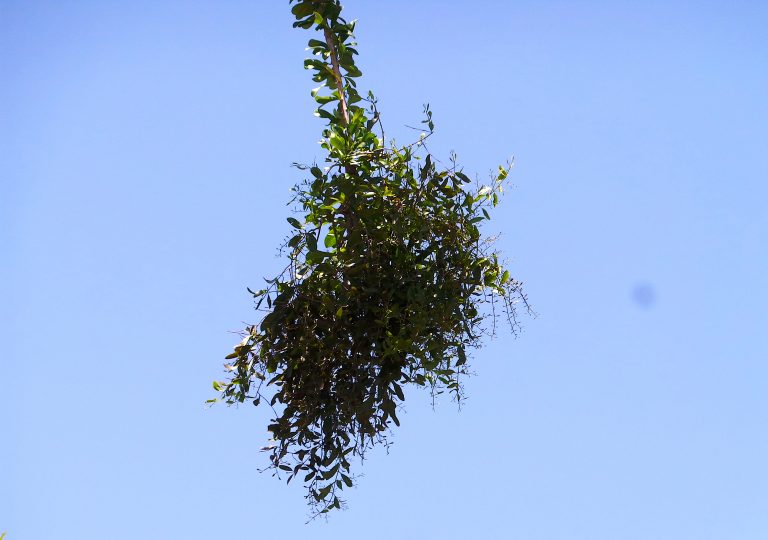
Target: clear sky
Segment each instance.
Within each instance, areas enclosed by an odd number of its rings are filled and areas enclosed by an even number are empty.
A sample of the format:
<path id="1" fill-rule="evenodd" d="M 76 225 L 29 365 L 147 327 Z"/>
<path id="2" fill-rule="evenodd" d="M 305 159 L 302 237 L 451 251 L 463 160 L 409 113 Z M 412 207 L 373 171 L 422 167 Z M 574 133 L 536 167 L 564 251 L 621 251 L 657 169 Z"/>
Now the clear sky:
<path id="1" fill-rule="evenodd" d="M 349 510 L 307 525 L 302 486 L 284 484 L 256 470 L 265 465 L 266 413 L 252 407 L 204 409 L 239 329 L 255 318 L 245 286 L 257 287 L 281 265 L 275 250 L 288 232 L 289 188 L 302 177 L 289 164 L 322 159 L 308 73 L 301 68 L 309 33 L 293 29 L 287 1 L 63 1 L 0 0 L 0 526 L 11 540 L 78 540 L 254 538 L 476 538 L 536 540 L 713 539 L 768 539 L 768 19 L 767 2 L 603 1 L 346 1 L 346 16 L 359 19 L 361 84 L 378 94 L 386 128 L 401 141 L 414 134 L 402 126 L 420 121 L 422 103 L 430 101 L 438 128 L 431 148 L 445 157 L 454 148 L 468 171 L 484 174 L 514 154 L 513 183 L 487 230 L 502 232 L 500 243 L 539 314 L 516 339 L 504 333 L 475 354 L 465 407 L 441 401 L 433 412 L 424 394 L 410 390 L 391 452 L 370 454 L 358 487 L 349 493 Z"/>

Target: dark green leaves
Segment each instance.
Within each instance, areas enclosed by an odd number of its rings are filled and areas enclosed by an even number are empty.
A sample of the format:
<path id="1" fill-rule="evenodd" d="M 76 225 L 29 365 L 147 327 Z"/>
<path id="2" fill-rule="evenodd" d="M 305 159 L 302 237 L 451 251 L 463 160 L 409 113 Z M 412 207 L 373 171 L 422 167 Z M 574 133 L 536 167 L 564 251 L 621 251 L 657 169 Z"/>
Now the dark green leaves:
<path id="1" fill-rule="evenodd" d="M 301 224 L 297 219 L 290 217 L 288 218 L 287 219 L 288 223 L 292 225 L 294 227 L 301 230 L 302 226 Z"/>
<path id="2" fill-rule="evenodd" d="M 386 442 L 390 428 L 401 424 L 396 412 L 405 399 L 404 385 L 429 388 L 434 395 L 448 391 L 456 400 L 462 399 L 461 380 L 468 375 L 466 348 L 479 346 L 484 316 L 503 313 L 514 326 L 516 300 L 526 301 L 518 286 L 479 233 L 478 224 L 491 218 L 488 210 L 497 203 L 508 169 L 501 168 L 491 183 L 476 192 L 466 188 L 471 180 L 454 165 L 442 170 L 440 162 L 424 151 L 423 139 L 403 147 L 386 146 L 374 131 L 381 129 L 375 97 L 368 93 L 366 110 L 355 83 L 361 72 L 355 64 L 354 25 L 341 18 L 339 0 L 293 0 L 292 10 L 298 27 L 323 30 L 308 42 L 314 56 L 304 63 L 320 86 L 311 92 L 320 107 L 315 113 L 327 121 L 320 146 L 327 151 L 324 166 L 298 167 L 311 177 L 296 187 L 296 205 L 304 219 L 286 218 L 294 230 L 286 243 L 287 268 L 261 291 L 252 292 L 259 308 L 265 300 L 267 308 L 260 323 L 247 327 L 244 338 L 227 357 L 230 381 L 213 383 L 227 403 L 268 402 L 276 414 L 269 426 L 274 442 L 267 447 L 274 472 L 289 472 L 289 481 L 300 472 L 308 491 L 307 499 L 318 514 L 341 507 L 340 491 L 353 485 L 350 469 L 352 458 L 361 458 L 368 448 Z M 425 129 L 435 130 L 431 110 L 425 105 Z M 495 302 L 492 312 L 482 307 Z"/>
<path id="3" fill-rule="evenodd" d="M 307 248 L 309 252 L 317 251 L 317 239 L 314 235 L 310 234 L 308 234 L 305 238 Z"/>
<path id="4" fill-rule="evenodd" d="M 303 18 L 313 13 L 315 9 L 311 1 L 303 1 L 305 2 L 300 2 L 293 7 L 291 11 L 296 18 Z"/>

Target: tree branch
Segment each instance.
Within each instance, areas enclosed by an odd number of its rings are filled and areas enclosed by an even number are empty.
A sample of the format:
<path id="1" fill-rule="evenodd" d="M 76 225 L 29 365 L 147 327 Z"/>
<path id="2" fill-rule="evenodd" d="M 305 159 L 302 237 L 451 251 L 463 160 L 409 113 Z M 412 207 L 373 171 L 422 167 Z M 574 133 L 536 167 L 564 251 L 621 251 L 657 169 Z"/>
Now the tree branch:
<path id="1" fill-rule="evenodd" d="M 324 26 L 324 34 L 327 46 L 328 46 L 333 71 L 335 75 L 337 88 L 339 94 L 340 106 L 344 123 L 345 126 L 349 124 L 349 117 L 342 76 L 340 71 L 339 62 L 334 42 L 333 35 L 327 25 Z"/>

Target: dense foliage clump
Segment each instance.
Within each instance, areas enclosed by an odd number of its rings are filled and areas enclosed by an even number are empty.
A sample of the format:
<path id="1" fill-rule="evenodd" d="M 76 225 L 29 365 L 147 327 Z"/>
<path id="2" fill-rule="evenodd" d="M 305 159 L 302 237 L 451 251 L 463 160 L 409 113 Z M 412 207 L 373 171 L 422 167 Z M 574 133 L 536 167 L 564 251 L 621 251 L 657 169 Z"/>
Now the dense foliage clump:
<path id="1" fill-rule="evenodd" d="M 448 167 L 440 167 L 425 145 L 434 128 L 429 107 L 425 107 L 424 132 L 416 143 L 399 147 L 385 145 L 376 101 L 370 92 L 364 99 L 358 92 L 355 79 L 361 75 L 354 61 L 353 23 L 343 20 L 338 0 L 292 0 L 295 26 L 319 31 L 322 38 L 308 41 L 314 57 L 304 63 L 320 86 L 311 92 L 319 107 L 315 113 L 328 122 L 320 145 L 328 153 L 323 166 L 300 166 L 308 180 L 296 187 L 296 200 L 304 219 L 287 218 L 294 231 L 285 246 L 288 266 L 262 290 L 251 291 L 264 315 L 258 324 L 246 328 L 245 337 L 228 357 L 229 381 L 213 383 L 227 403 L 268 402 L 275 414 L 271 425 L 271 467 L 292 479 L 298 475 L 308 487 L 308 499 L 318 513 L 340 507 L 339 491 L 352 485 L 351 460 L 385 439 L 391 422 L 398 425 L 397 409 L 408 385 L 427 387 L 434 392 L 449 391 L 458 399 L 462 397 L 460 378 L 467 373 L 467 353 L 482 338 L 484 316 L 504 315 L 515 328 L 515 302 L 526 299 L 478 228 L 498 201 L 509 166 L 501 166 L 488 185 L 475 186 L 452 159 Z"/>

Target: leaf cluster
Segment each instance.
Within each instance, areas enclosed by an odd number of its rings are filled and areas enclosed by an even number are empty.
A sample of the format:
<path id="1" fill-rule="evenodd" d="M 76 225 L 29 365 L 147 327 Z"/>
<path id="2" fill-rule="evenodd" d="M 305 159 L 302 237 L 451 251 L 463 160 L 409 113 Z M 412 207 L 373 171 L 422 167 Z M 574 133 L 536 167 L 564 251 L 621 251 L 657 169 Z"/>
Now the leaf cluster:
<path id="1" fill-rule="evenodd" d="M 490 217 L 488 210 L 497 205 L 510 166 L 501 166 L 486 186 L 477 186 L 458 168 L 454 157 L 445 168 L 429 153 L 426 143 L 434 128 L 431 111 L 425 106 L 424 132 L 417 142 L 405 146 L 385 145 L 375 97 L 358 95 L 355 79 L 361 74 L 355 64 L 354 23 L 343 20 L 338 0 L 293 0 L 294 26 L 320 31 L 324 38 L 308 41 L 313 57 L 304 63 L 320 86 L 311 92 L 318 106 L 316 114 L 327 121 L 321 144 L 327 155 L 324 166 L 299 166 L 307 178 L 295 188 L 295 202 L 303 218 L 287 218 L 293 231 L 283 248 L 288 263 L 284 271 L 253 294 L 262 316 L 260 323 L 247 327 L 243 339 L 228 357 L 229 380 L 213 384 L 227 403 L 267 403 L 274 412 L 271 444 L 263 449 L 270 454 L 271 469 L 292 479 L 298 475 L 308 488 L 308 500 L 318 514 L 343 505 L 339 492 L 355 483 L 350 464 L 376 444 L 386 444 L 391 424 L 399 425 L 398 409 L 409 386 L 430 388 L 433 394 L 448 391 L 458 400 L 462 397 L 461 377 L 468 375 L 467 356 L 487 331 L 483 319 L 503 313 L 515 329 L 515 302 L 525 299 L 518 281 L 511 278 L 479 226 Z"/>

